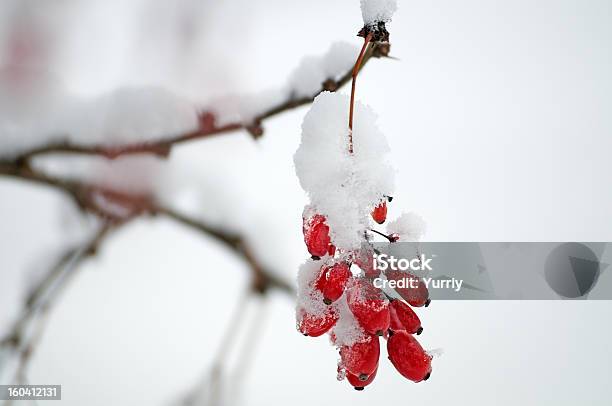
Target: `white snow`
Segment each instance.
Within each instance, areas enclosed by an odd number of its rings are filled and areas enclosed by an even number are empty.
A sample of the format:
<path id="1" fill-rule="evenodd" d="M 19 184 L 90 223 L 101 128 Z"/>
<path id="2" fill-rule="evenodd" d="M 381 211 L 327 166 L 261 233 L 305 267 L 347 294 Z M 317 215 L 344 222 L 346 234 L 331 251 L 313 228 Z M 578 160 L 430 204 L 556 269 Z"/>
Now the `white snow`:
<path id="1" fill-rule="evenodd" d="M 291 98 L 311 97 L 321 91 L 323 83 L 328 79 L 337 80 L 344 74 L 350 71 L 354 64 L 359 52 L 358 47 L 346 42 L 334 42 L 325 54 L 305 56 L 298 65 L 289 75 L 286 83 L 281 87 L 252 94 L 232 94 L 213 99 L 207 103 L 203 109 L 215 113 L 217 125 L 222 125 L 235 122 L 246 123 L 251 123 L 257 116 Z"/>
<path id="2" fill-rule="evenodd" d="M 304 57 L 299 65 L 290 75 L 287 85 L 288 91 L 296 97 L 310 97 L 321 90 L 323 82 L 328 79 L 337 79 L 343 74 L 349 71 L 354 65 L 359 53 L 359 49 L 357 47 L 345 42 L 339 42 L 333 44 L 323 56 L 308 56 Z"/>
<path id="3" fill-rule="evenodd" d="M 321 292 L 313 287 L 313 285 L 319 273 L 323 261 L 314 261 L 310 259 L 300 266 L 297 279 L 298 289 L 298 297 L 296 306 L 296 310 L 299 311 L 303 310 L 307 313 L 316 316 L 322 316 L 326 311 L 328 306 L 323 301 L 323 296 Z"/>
<path id="4" fill-rule="evenodd" d="M 45 71 L 29 71 L 24 79 L 16 80 L 7 69 L 0 69 L 0 157 L 12 156 L 30 149 L 52 142 L 68 141 L 78 145 L 115 145 L 156 140 L 172 137 L 193 130 L 198 126 L 198 105 L 167 90 L 157 87 L 123 87 L 96 97 L 81 97 L 68 91 L 65 85 L 53 75 Z M 212 99 L 201 109 L 214 113 L 217 125 L 232 123 L 250 123 L 257 116 L 291 98 L 311 97 L 321 90 L 323 82 L 328 79 L 336 80 L 351 69 L 358 54 L 358 47 L 345 42 L 333 43 L 323 56 L 310 56 L 304 58 L 283 86 L 254 94 L 232 94 Z"/>
<path id="5" fill-rule="evenodd" d="M 196 128 L 198 121 L 195 107 L 187 101 L 164 89 L 153 87 L 145 87 L 139 88 L 127 87 L 93 98 L 82 98 L 68 92 L 62 84 L 49 75 L 42 73 L 33 74 L 27 84 L 13 81 L 0 73 L 0 157 L 10 156 L 50 142 L 68 141 L 80 145 L 118 145 L 170 137 Z"/>
<path id="6" fill-rule="evenodd" d="M 294 157 L 296 172 L 302 187 L 310 197 L 311 204 L 319 214 L 326 216 L 332 242 L 339 248 L 347 250 L 358 248 L 363 240 L 363 233 L 370 225 L 370 212 L 383 195 L 392 195 L 393 189 L 394 172 L 387 159 L 389 148 L 386 139 L 376 125 L 376 116 L 372 109 L 359 102 L 355 105 L 353 136 L 354 154 L 348 152 L 349 131 L 348 126 L 349 96 L 337 93 L 323 92 L 315 100 L 302 125 L 302 138 L 301 143 Z"/>
<path id="7" fill-rule="evenodd" d="M 397 0 L 361 0 L 361 8 L 363 20 L 365 25 L 372 25 L 378 22 L 390 22 L 394 13 L 397 9 Z"/>
<path id="8" fill-rule="evenodd" d="M 310 96 L 322 87 L 322 83 L 326 80 L 326 75 L 320 58 L 313 56 L 308 56 L 303 58 L 297 68 L 290 75 L 288 83 L 288 88 L 296 97 L 306 97 Z"/>
<path id="9" fill-rule="evenodd" d="M 339 318 L 335 325 L 329 333 L 334 337 L 334 344 L 339 347 L 346 345 L 349 346 L 355 343 L 364 341 L 368 337 L 355 318 L 348 306 L 345 292 L 337 301 L 330 305 L 325 305 L 321 292 L 314 288 L 314 283 L 319 274 L 321 267 L 325 264 L 325 260 L 315 261 L 309 259 L 305 263 L 300 266 L 297 279 L 298 289 L 298 294 L 296 306 L 296 314 L 299 316 L 302 311 L 314 316 L 323 316 L 330 308 L 338 314 Z M 330 262 L 332 258 L 326 257 Z"/>
<path id="10" fill-rule="evenodd" d="M 325 73 L 328 78 L 338 79 L 343 74 L 351 70 L 355 63 L 359 53 L 359 47 L 344 41 L 339 41 L 332 44 L 327 52 L 323 57 L 321 62 Z"/>
<path id="11" fill-rule="evenodd" d="M 365 341 L 368 337 L 368 336 L 358 323 L 348 306 L 346 299 L 346 292 L 334 304 L 338 310 L 339 318 L 331 332 L 335 338 L 335 342 L 334 343 L 338 348 L 344 346 L 350 346 L 356 343 Z"/>
<path id="12" fill-rule="evenodd" d="M 398 234 L 400 237 L 400 241 L 413 242 L 421 240 L 425 234 L 426 230 L 426 222 L 421 216 L 413 212 L 403 213 L 400 217 L 388 223 L 387 230 L 388 234 Z"/>
<path id="13" fill-rule="evenodd" d="M 438 358 L 444 355 L 444 349 L 442 348 L 434 348 L 436 349 L 431 349 L 426 351 L 426 352 L 430 357 L 434 358 Z"/>
<path id="14" fill-rule="evenodd" d="M 287 100 L 289 96 L 286 88 L 278 88 L 251 94 L 230 94 L 215 98 L 208 102 L 202 110 L 209 111 L 215 115 L 215 121 L 216 125 L 221 126 L 232 123 L 252 123 L 257 116 L 269 109 Z"/>

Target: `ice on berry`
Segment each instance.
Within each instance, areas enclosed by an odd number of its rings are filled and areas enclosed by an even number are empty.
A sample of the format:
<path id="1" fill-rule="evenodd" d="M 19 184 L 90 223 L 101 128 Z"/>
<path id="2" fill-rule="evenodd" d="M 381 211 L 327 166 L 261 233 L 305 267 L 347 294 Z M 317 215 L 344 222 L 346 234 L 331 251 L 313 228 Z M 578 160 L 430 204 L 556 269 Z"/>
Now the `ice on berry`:
<path id="1" fill-rule="evenodd" d="M 404 213 L 399 217 L 388 224 L 387 231 L 390 234 L 396 234 L 400 236 L 400 241 L 411 242 L 415 242 L 420 240 L 424 237 L 426 230 L 426 222 L 421 216 L 413 212 Z"/>
<path id="2" fill-rule="evenodd" d="M 334 342 L 337 347 L 348 346 L 352 346 L 353 344 L 366 341 L 369 337 L 361 327 L 349 308 L 346 299 L 346 294 L 344 294 L 338 301 L 334 303 L 337 309 L 339 318 L 332 331 L 335 338 Z"/>
<path id="3" fill-rule="evenodd" d="M 347 250 L 359 248 L 363 239 L 364 232 L 369 226 L 370 213 L 384 195 L 391 195 L 393 191 L 394 172 L 388 160 L 389 146 L 384 136 L 376 124 L 377 117 L 371 108 L 359 102 L 355 106 L 353 132 L 354 153 L 350 155 L 348 146 L 349 140 L 348 115 L 349 96 L 337 93 L 323 92 L 314 101 L 302 124 L 302 136 L 301 143 L 294 157 L 296 172 L 302 187 L 309 195 L 312 208 L 327 218 L 332 243 L 339 248 Z"/>
<path id="4" fill-rule="evenodd" d="M 397 8 L 397 0 L 361 0 L 361 8 L 363 20 L 365 25 L 372 25 L 378 22 L 390 22 Z"/>
<path id="5" fill-rule="evenodd" d="M 298 274 L 298 297 L 296 307 L 297 311 L 304 311 L 309 314 L 316 316 L 321 316 L 325 314 L 328 306 L 323 302 L 324 298 L 321 292 L 314 288 L 314 284 L 319 274 L 322 263 L 319 261 L 308 260 L 303 264 L 301 265 Z"/>

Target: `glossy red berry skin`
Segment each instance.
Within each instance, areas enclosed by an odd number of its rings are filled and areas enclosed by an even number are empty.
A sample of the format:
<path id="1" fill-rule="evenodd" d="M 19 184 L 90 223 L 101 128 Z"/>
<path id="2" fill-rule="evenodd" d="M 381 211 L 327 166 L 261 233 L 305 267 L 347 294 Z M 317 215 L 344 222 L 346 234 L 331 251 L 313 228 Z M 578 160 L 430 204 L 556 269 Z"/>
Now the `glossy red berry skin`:
<path id="1" fill-rule="evenodd" d="M 329 228 L 325 222 L 325 217 L 319 214 L 316 214 L 309 218 L 305 218 L 303 224 L 304 241 L 310 254 L 318 259 L 326 255 L 328 252 L 330 244 Z"/>
<path id="2" fill-rule="evenodd" d="M 341 364 L 348 372 L 359 377 L 368 377 L 377 369 L 380 353 L 380 346 L 378 336 L 368 336 L 367 341 L 356 343 L 350 346 L 344 346 L 340 348 Z"/>
<path id="3" fill-rule="evenodd" d="M 418 307 L 427 306 L 429 303 L 429 293 L 427 288 L 422 279 L 409 273 L 396 270 L 387 270 L 385 273 L 387 279 L 397 281 L 404 279 L 407 281 L 412 281 L 414 287 L 410 287 L 408 283 L 405 288 L 395 288 L 395 291 L 409 304 L 414 307 Z"/>
<path id="4" fill-rule="evenodd" d="M 423 330 L 420 319 L 410 306 L 400 300 L 393 300 L 390 304 L 390 329 L 394 331 L 405 331 L 410 334 L 420 334 Z"/>
<path id="5" fill-rule="evenodd" d="M 297 329 L 304 335 L 313 337 L 317 337 L 322 335 L 331 329 L 336 323 L 339 317 L 336 311 L 330 306 L 323 315 L 317 316 L 307 313 L 303 310 L 299 310 L 297 318 Z"/>
<path id="6" fill-rule="evenodd" d="M 368 377 L 365 381 L 361 380 L 359 376 L 356 375 L 349 372 L 346 373 L 346 377 L 349 384 L 353 386 L 357 390 L 363 390 L 367 386 L 373 382 L 376 376 L 378 367 L 368 376 Z"/>
<path id="7" fill-rule="evenodd" d="M 387 208 L 386 201 L 381 201 L 378 206 L 375 207 L 371 214 L 373 220 L 379 224 L 383 224 L 385 222 L 387 215 Z"/>
<path id="8" fill-rule="evenodd" d="M 319 275 L 315 282 L 315 288 L 321 292 L 324 298 L 325 303 L 330 304 L 340 298 L 344 291 L 347 282 L 351 274 L 348 264 L 344 262 L 339 262 L 330 266 L 326 265 L 323 266 Z"/>
<path id="9" fill-rule="evenodd" d="M 357 279 L 347 292 L 347 303 L 349 308 L 362 328 L 367 332 L 371 334 L 381 335 L 389 328 L 390 320 L 389 303 L 380 290 L 372 285 L 371 281 L 364 279 Z"/>
<path id="10" fill-rule="evenodd" d="M 416 339 L 411 335 L 404 331 L 393 332 L 387 341 L 387 351 L 391 362 L 399 373 L 406 378 L 415 382 L 419 382 L 428 379 L 431 373 L 431 357 L 423 349 Z"/>

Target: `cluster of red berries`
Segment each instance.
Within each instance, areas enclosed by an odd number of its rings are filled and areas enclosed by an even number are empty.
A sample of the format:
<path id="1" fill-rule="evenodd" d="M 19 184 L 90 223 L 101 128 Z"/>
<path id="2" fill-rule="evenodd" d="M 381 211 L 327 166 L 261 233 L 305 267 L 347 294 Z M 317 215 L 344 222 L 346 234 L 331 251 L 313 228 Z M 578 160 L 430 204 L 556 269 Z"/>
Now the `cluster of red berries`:
<path id="1" fill-rule="evenodd" d="M 338 370 L 340 379 L 344 376 L 355 389 L 362 390 L 374 380 L 377 372 L 380 353 L 380 336 L 387 340 L 387 351 L 390 361 L 401 375 L 415 382 L 426 381 L 431 373 L 431 357 L 413 336 L 421 334 L 423 330 L 420 319 L 411 307 L 427 306 L 430 302 L 428 290 L 420 278 L 402 271 L 384 271 L 384 276 L 389 280 L 410 279 L 414 281 L 409 288 L 395 289 L 402 299 L 392 297 L 372 284 L 373 279 L 381 276 L 381 272 L 374 267 L 372 246 L 367 244 L 360 249 L 347 252 L 335 247 L 330 237 L 330 229 L 323 214 L 315 214 L 303 219 L 304 240 L 313 260 L 321 260 L 321 265 L 309 287 L 310 296 L 323 302 L 323 311 L 310 313 L 302 308 L 297 311 L 297 329 L 306 336 L 317 337 L 329 332 L 332 343 L 338 346 L 340 355 Z M 339 299 L 345 300 L 347 306 L 358 325 L 360 337 L 348 345 L 338 340 L 334 328 L 343 316 Z M 381 224 L 386 220 L 387 204 L 386 198 L 374 208 L 371 215 L 375 222 Z M 385 236 L 391 242 L 398 241 L 399 235 Z M 354 275 L 350 268 L 354 265 L 362 271 Z"/>

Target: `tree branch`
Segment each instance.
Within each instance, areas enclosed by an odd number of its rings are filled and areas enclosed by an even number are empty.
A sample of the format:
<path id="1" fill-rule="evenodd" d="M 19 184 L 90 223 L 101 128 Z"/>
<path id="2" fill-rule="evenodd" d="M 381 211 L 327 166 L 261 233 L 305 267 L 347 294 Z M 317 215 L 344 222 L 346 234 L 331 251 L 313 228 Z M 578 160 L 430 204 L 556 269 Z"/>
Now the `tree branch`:
<path id="1" fill-rule="evenodd" d="M 252 291 L 261 294 L 265 294 L 270 289 L 277 289 L 291 296 L 295 296 L 295 291 L 292 285 L 264 267 L 258 260 L 249 248 L 247 243 L 241 236 L 229 233 L 188 217 L 176 211 L 166 208 L 158 206 L 153 206 L 151 210 L 151 214 L 161 214 L 183 225 L 205 234 L 219 241 L 241 258 L 249 265 L 252 275 L 251 287 Z"/>
<path id="2" fill-rule="evenodd" d="M 92 213 L 103 219 L 110 224 L 120 224 L 132 218 L 143 215 L 163 215 L 181 224 L 206 235 L 220 242 L 245 261 L 251 270 L 252 278 L 251 286 L 254 292 L 265 294 L 270 288 L 279 290 L 291 295 L 295 293 L 292 285 L 283 280 L 260 263 L 248 246 L 244 238 L 208 224 L 156 203 L 152 196 L 119 191 L 91 184 L 57 178 L 32 169 L 27 163 L 0 162 L 0 174 L 30 181 L 62 191 L 72 198 L 82 210 Z M 116 208 L 109 210 L 108 205 Z"/>
<path id="3" fill-rule="evenodd" d="M 103 219 L 105 223 L 92 239 L 82 247 L 71 248 L 64 253 L 57 262 L 26 298 L 23 312 L 7 336 L 0 341 L 0 348 L 5 347 L 17 352 L 19 358 L 16 378 L 22 383 L 25 379 L 25 372 L 30 361 L 37 342 L 43 330 L 44 317 L 57 299 L 61 291 L 75 275 L 79 265 L 87 258 L 95 254 L 98 247 L 111 229 L 119 227 L 137 216 L 146 215 L 163 215 L 180 224 L 219 241 L 232 252 L 242 258 L 251 270 L 251 280 L 250 291 L 264 296 L 269 290 L 276 289 L 293 297 L 295 293 L 293 286 L 263 266 L 249 248 L 245 240 L 240 236 L 215 227 L 185 215 L 175 210 L 156 204 L 151 196 L 133 194 L 109 189 L 90 184 L 56 178 L 34 170 L 26 163 L 0 162 L 0 175 L 5 175 L 47 186 L 65 193 L 74 199 L 81 209 L 94 214 Z M 125 208 L 124 215 L 118 216 L 113 212 L 108 212 L 95 196 L 103 196 L 108 202 Z M 32 334 L 30 338 L 26 337 L 28 327 L 36 318 L 40 323 L 37 334 Z"/>
<path id="4" fill-rule="evenodd" d="M 193 131 L 181 134 L 169 135 L 153 141 L 113 146 L 101 145 L 79 145 L 68 141 L 54 142 L 34 148 L 19 155 L 15 161 L 27 161 L 36 156 L 54 153 L 62 153 L 92 155 L 102 156 L 111 160 L 121 156 L 139 154 L 152 154 L 164 157 L 168 156 L 173 146 L 191 141 L 228 133 L 245 128 L 255 139 L 263 135 L 262 122 L 269 118 L 292 109 L 311 103 L 317 95 L 323 91 L 335 91 L 350 81 L 354 73 L 352 67 L 338 79 L 330 78 L 321 84 L 321 89 L 310 96 L 299 98 L 292 97 L 260 113 L 250 122 L 236 122 L 220 126 L 216 126 L 214 113 L 204 112 L 199 115 L 199 128 Z M 373 42 L 363 57 L 359 70 L 373 57 L 387 57 L 389 49 L 387 43 Z"/>

